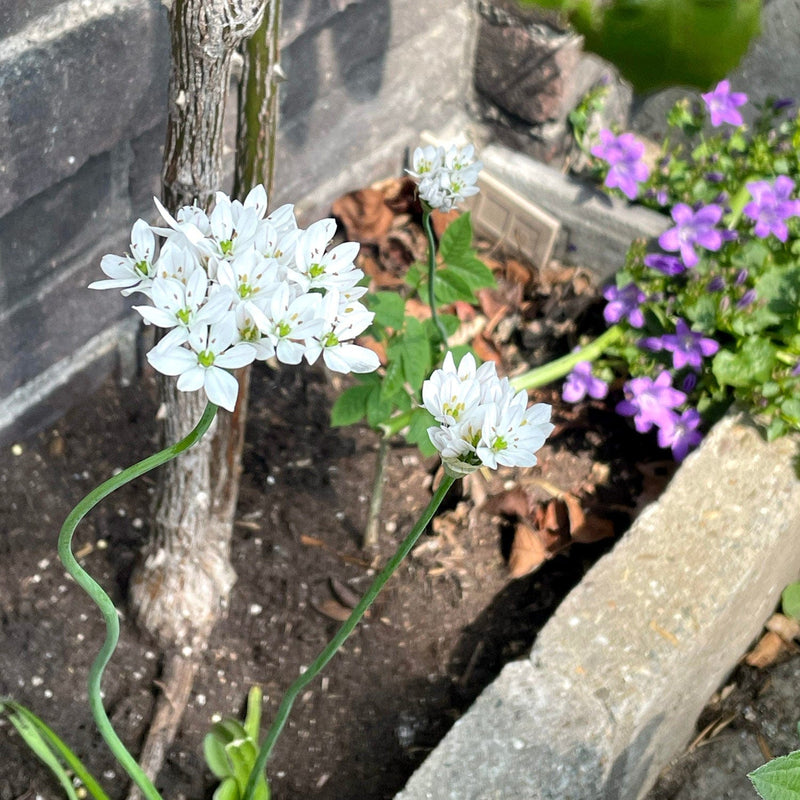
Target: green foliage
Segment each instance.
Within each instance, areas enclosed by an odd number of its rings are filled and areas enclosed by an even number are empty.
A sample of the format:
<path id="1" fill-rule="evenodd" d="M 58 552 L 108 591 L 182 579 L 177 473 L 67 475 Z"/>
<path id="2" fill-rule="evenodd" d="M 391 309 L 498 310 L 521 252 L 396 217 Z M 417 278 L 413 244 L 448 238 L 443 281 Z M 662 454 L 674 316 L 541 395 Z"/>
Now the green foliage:
<path id="1" fill-rule="evenodd" d="M 795 582 L 787 586 L 782 593 L 781 600 L 783 613 L 787 616 L 795 619 L 800 620 L 800 582 Z"/>
<path id="2" fill-rule="evenodd" d="M 419 446 L 425 455 L 435 452 L 427 435 L 427 428 L 434 424 L 430 415 L 420 407 L 422 384 L 434 369 L 440 366 L 444 355 L 433 319 L 422 320 L 405 313 L 406 295 L 417 294 L 424 303 L 428 301 L 428 270 L 423 264 L 411 264 L 405 279 L 406 293 L 383 291 L 367 295 L 365 301 L 375 317 L 368 332 L 385 348 L 386 365 L 379 373 L 356 376 L 358 384 L 345 390 L 336 401 L 331 412 L 331 423 L 335 426 L 349 425 L 364 419 L 374 429 L 389 432 L 404 430 L 408 442 Z M 442 310 L 456 302 L 477 303 L 476 291 L 496 285 L 492 272 L 478 257 L 472 245 L 473 233 L 470 215 L 466 212 L 449 224 L 439 242 L 439 260 L 434 276 L 434 294 L 439 319 L 449 337 L 459 328 L 459 318 Z M 468 349 L 455 348 L 455 357 Z"/>
<path id="3" fill-rule="evenodd" d="M 705 89 L 726 76 L 737 64 L 760 29 L 761 0 L 518 0 L 522 5 L 537 5 L 562 10 L 585 39 L 586 47 L 614 63 L 639 91 L 647 91 L 673 85 L 689 85 Z"/>
<path id="4" fill-rule="evenodd" d="M 204 738 L 203 749 L 206 762 L 210 770 L 221 782 L 213 794 L 214 800 L 242 800 L 249 779 L 258 756 L 262 693 L 258 687 L 252 687 L 248 695 L 247 712 L 243 723 L 231 718 L 226 718 L 214 724 L 211 730 Z M 254 800 L 270 800 L 270 791 L 266 778 L 262 774 L 255 785 Z"/>
<path id="5" fill-rule="evenodd" d="M 61 785 L 69 800 L 78 800 L 75 786 L 83 786 L 88 794 L 97 800 L 110 800 L 97 781 L 70 748 L 38 717 L 25 707 L 11 699 L 0 698 L 0 714 L 6 715 L 11 723 L 34 754 L 50 769 Z"/>
<path id="6" fill-rule="evenodd" d="M 748 775 L 759 795 L 765 800 L 800 800 L 800 751 L 796 751 L 785 756 L 776 758 L 763 765 Z"/>

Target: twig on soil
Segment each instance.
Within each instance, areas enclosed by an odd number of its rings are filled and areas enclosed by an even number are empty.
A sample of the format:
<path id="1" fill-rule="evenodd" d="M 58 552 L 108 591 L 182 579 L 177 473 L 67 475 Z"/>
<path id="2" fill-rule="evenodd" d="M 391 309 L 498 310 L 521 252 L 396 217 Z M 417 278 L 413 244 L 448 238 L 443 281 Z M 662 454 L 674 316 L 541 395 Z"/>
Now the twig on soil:
<path id="1" fill-rule="evenodd" d="M 386 463 L 388 448 L 388 436 L 381 436 L 378 449 L 367 521 L 362 544 L 363 549 L 371 549 L 376 547 L 378 543 L 379 533 L 380 514 L 382 505 L 384 481 L 384 471 Z"/>
<path id="2" fill-rule="evenodd" d="M 154 715 L 140 757 L 140 765 L 149 778 L 154 782 L 164 763 L 168 749 L 174 740 L 189 699 L 199 664 L 195 657 L 187 658 L 177 654 L 170 657 L 165 668 Z M 138 787 L 133 785 L 125 800 L 142 800 L 142 795 Z"/>

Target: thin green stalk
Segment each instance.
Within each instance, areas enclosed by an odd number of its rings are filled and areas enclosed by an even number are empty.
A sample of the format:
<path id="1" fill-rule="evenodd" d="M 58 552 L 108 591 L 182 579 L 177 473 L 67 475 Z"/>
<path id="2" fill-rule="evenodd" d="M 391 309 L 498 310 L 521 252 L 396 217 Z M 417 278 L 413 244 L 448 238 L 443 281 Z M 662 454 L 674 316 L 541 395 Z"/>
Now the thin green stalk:
<path id="1" fill-rule="evenodd" d="M 604 353 L 606 349 L 621 339 L 623 334 L 621 326 L 615 325 L 584 347 L 514 378 L 510 380 L 512 385 L 516 390 L 536 388 L 548 384 L 569 374 L 578 363 L 585 361 L 592 361 Z"/>
<path id="2" fill-rule="evenodd" d="M 434 288 L 434 281 L 436 269 L 436 244 L 431 219 L 432 209 L 424 205 L 423 210 L 423 227 L 425 231 L 428 243 L 428 299 L 431 310 L 432 319 L 439 333 L 444 349 L 447 350 L 448 344 L 447 332 L 438 316 Z"/>
<path id="3" fill-rule="evenodd" d="M 331 659 L 352 632 L 386 583 L 413 547 L 437 510 L 455 480 L 452 476 L 445 476 L 428 505 L 408 535 L 403 541 L 333 638 L 306 671 L 301 674 L 291 685 L 284 696 L 273 722 L 261 747 L 256 761 L 248 781 L 243 800 L 253 800 L 253 796 L 259 776 L 263 775 L 266 763 L 287 720 L 297 696 L 317 675 Z"/>
<path id="4" fill-rule="evenodd" d="M 104 709 L 101 696 L 101 683 L 104 671 L 116 647 L 119 637 L 119 620 L 115 606 L 103 589 L 79 564 L 72 552 L 72 539 L 76 528 L 85 515 L 112 492 L 134 479 L 174 458 L 196 443 L 208 429 L 217 412 L 217 405 L 209 402 L 198 424 L 187 436 L 177 443 L 131 466 L 107 480 L 84 497 L 69 514 L 62 527 L 58 542 L 58 554 L 67 571 L 100 609 L 106 625 L 106 638 L 90 669 L 88 683 L 89 702 L 97 727 L 114 755 L 148 800 L 161 800 L 160 794 L 119 738 Z"/>

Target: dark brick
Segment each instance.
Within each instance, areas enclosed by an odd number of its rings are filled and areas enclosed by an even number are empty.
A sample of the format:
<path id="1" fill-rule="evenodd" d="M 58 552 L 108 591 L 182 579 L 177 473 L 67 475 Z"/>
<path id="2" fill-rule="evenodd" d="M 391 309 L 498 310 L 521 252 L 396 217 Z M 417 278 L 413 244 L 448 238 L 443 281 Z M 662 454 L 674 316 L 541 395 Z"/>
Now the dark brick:
<path id="1" fill-rule="evenodd" d="M 154 0 L 142 0 L 141 6 L 115 7 L 106 15 L 94 17 L 52 39 L 7 48 L 8 55 L 0 60 L 0 215 L 62 179 L 76 172 L 89 157 L 112 149 L 119 141 L 132 138 L 154 127 L 165 116 L 168 73 L 168 28 L 164 9 Z M 46 16 L 39 19 L 42 26 L 48 25 Z"/>
<path id="2" fill-rule="evenodd" d="M 0 396 L 4 396 L 36 377 L 49 367 L 74 353 L 89 339 L 130 313 L 131 300 L 114 291 L 102 292 L 88 290 L 86 286 L 100 275 L 98 266 L 100 257 L 114 247 L 107 241 L 88 255 L 86 262 L 65 270 L 38 293 L 0 318 L 0 360 L 4 366 L 0 376 Z"/>
<path id="3" fill-rule="evenodd" d="M 0 219 L 0 314 L 40 291 L 44 284 L 58 277 L 65 265 L 94 249 L 99 239 L 105 239 L 116 231 L 120 231 L 120 239 L 124 241 L 130 213 L 125 195 L 127 191 L 127 168 L 130 158 L 123 148 L 117 148 L 113 155 L 108 153 L 92 158 L 73 176 L 31 199 L 15 210 Z"/>
<path id="4" fill-rule="evenodd" d="M 161 173 L 166 133 L 166 126 L 164 121 L 130 142 L 133 155 L 129 171 L 129 189 L 131 205 L 134 217 L 141 217 L 151 222 L 156 210 L 152 198 L 161 194 Z M 229 101 L 235 103 L 235 95 Z"/>

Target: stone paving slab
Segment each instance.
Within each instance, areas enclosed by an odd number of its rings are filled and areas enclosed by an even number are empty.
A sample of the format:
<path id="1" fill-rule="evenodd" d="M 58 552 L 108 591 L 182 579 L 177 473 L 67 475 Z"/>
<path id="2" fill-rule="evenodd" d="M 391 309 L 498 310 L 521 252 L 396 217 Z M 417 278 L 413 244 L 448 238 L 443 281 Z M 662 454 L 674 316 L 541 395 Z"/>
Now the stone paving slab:
<path id="1" fill-rule="evenodd" d="M 647 508 L 612 552 L 599 561 L 567 599 L 540 634 L 529 659 L 510 664 L 457 723 L 395 800 L 639 800 L 646 793 L 661 769 L 691 737 L 695 719 L 710 696 L 754 638 L 777 603 L 782 588 L 800 575 L 800 481 L 793 470 L 800 440 L 786 438 L 768 445 L 745 416 L 729 415 L 715 427 L 698 450 L 689 456 L 658 502 Z"/>

